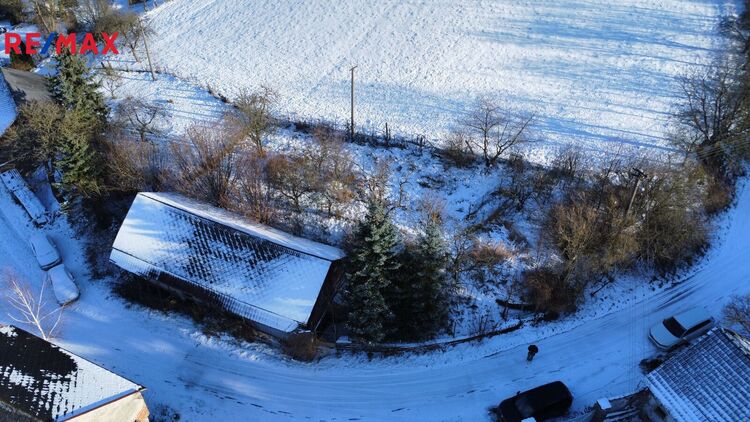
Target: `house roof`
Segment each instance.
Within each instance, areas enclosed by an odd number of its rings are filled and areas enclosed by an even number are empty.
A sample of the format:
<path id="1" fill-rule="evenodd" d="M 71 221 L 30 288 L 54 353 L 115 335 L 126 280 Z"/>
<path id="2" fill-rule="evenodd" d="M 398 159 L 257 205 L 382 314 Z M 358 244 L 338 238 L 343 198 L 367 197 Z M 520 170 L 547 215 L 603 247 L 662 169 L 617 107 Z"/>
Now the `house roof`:
<path id="1" fill-rule="evenodd" d="M 34 101 L 49 102 L 53 101 L 52 96 L 47 86 L 47 78 L 42 75 L 26 71 L 6 67 L 2 67 L 2 73 L 9 88 L 16 105 L 20 105 L 25 102 Z"/>
<path id="2" fill-rule="evenodd" d="M 0 326 L 0 400 L 15 409 L 42 420 L 64 420 L 143 389 L 144 388 L 70 352 L 18 328 L 11 326 Z"/>
<path id="3" fill-rule="evenodd" d="M 252 222 L 237 215 L 175 194 L 163 193 L 139 193 L 135 199 L 117 235 L 110 258 L 112 262 L 129 271 L 148 277 L 158 273 L 164 273 L 205 289 L 233 299 L 249 307 L 241 315 L 281 331 L 289 332 L 308 322 L 332 263 L 344 256 L 342 251 L 333 247 L 301 238 Z"/>
<path id="4" fill-rule="evenodd" d="M 16 115 L 16 108 L 14 100 L 7 84 L 3 82 L 4 78 L 0 73 L 0 135 L 4 133 L 7 129 L 15 121 Z"/>
<path id="5" fill-rule="evenodd" d="M 718 328 L 713 330 L 668 360 L 647 376 L 651 392 L 677 421 L 708 421 L 725 420 L 730 421 L 750 420 L 750 351 L 750 341 L 730 330 Z"/>

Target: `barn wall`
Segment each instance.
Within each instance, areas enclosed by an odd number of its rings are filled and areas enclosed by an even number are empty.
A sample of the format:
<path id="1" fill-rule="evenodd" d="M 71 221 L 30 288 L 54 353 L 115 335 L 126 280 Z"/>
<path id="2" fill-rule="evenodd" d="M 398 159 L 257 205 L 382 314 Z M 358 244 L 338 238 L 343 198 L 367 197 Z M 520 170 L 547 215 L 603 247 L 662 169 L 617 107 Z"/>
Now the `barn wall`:
<path id="1" fill-rule="evenodd" d="M 331 305 L 336 294 L 341 285 L 343 279 L 344 269 L 344 265 L 342 260 L 338 260 L 332 262 L 327 275 L 312 311 L 310 318 L 306 324 L 306 328 L 312 331 L 316 331 L 320 323 Z"/>
<path id="2" fill-rule="evenodd" d="M 149 411 L 142 395 L 139 391 L 80 415 L 73 417 L 67 420 L 74 422 L 98 422 L 102 421 L 115 422 L 148 422 Z"/>

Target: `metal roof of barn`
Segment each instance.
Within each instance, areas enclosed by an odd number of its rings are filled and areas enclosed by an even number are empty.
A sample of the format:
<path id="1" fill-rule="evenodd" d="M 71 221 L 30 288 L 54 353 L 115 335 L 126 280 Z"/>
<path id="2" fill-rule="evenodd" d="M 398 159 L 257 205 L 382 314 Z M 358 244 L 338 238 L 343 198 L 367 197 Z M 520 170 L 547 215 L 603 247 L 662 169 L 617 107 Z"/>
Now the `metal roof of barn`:
<path id="1" fill-rule="evenodd" d="M 307 324 L 333 262 L 345 256 L 342 251 L 333 247 L 294 236 L 250 221 L 235 214 L 172 193 L 139 193 L 135 199 L 113 245 L 111 260 L 120 267 L 149 278 L 166 277 L 170 280 L 179 280 L 213 293 L 232 311 L 242 316 L 283 332 L 293 331 L 301 324 Z"/>

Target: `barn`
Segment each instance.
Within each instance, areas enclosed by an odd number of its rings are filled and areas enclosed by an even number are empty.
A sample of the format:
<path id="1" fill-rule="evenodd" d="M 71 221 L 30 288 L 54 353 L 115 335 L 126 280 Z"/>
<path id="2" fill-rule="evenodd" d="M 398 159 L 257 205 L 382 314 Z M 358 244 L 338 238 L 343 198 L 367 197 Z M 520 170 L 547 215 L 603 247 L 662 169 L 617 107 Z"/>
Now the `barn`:
<path id="1" fill-rule="evenodd" d="M 219 307 L 246 319 L 261 331 L 283 338 L 298 330 L 317 330 L 341 281 L 343 252 L 338 248 L 294 236 L 254 222 L 233 213 L 172 193 L 142 193 L 136 196 L 113 244 L 110 261 L 121 268 L 168 288 L 188 295 L 206 304 Z"/>

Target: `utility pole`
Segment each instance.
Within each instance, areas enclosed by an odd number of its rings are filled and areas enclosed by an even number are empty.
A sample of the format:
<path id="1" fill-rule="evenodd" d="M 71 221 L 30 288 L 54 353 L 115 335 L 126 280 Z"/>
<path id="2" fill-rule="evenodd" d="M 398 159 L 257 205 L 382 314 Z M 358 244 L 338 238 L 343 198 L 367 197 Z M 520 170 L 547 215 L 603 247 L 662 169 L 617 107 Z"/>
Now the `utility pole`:
<path id="1" fill-rule="evenodd" d="M 351 141 L 354 141 L 355 128 L 354 123 L 354 70 L 358 67 L 355 65 L 350 69 L 351 75 L 351 102 L 350 109 L 351 113 L 350 120 L 350 137 Z"/>
<path id="2" fill-rule="evenodd" d="M 629 212 L 632 207 L 641 179 L 647 175 L 643 171 L 639 169 L 634 167 L 629 173 L 631 177 L 635 178 L 635 182 L 632 190 L 630 199 L 627 208 L 625 209 L 624 216 L 627 216 Z"/>
<path id="3" fill-rule="evenodd" d="M 156 80 L 154 69 L 152 63 L 148 46 L 146 34 L 143 25 L 143 23 L 139 21 L 139 25 L 144 44 L 145 49 L 149 66 L 151 75 L 152 81 Z"/>

